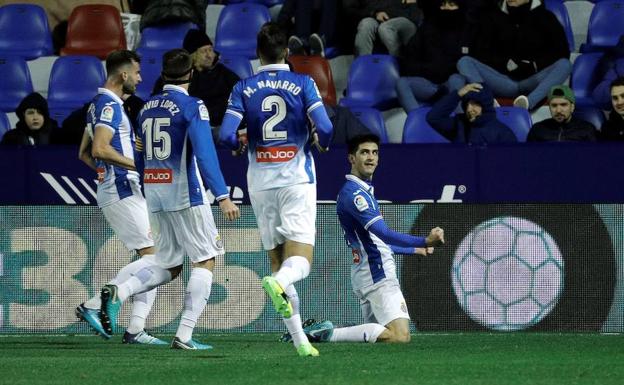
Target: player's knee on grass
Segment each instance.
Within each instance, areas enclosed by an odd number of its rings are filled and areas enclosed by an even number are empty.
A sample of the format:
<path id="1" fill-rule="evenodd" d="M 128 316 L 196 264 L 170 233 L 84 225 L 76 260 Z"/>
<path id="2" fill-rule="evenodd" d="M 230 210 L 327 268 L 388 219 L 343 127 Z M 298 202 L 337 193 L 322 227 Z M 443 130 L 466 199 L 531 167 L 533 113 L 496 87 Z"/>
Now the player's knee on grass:
<path id="1" fill-rule="evenodd" d="M 411 336 L 409 330 L 409 321 L 404 319 L 397 319 L 384 326 L 387 328 L 388 336 L 383 342 L 398 343 L 407 343 L 411 341 Z M 387 332 L 383 332 L 381 337 Z"/>

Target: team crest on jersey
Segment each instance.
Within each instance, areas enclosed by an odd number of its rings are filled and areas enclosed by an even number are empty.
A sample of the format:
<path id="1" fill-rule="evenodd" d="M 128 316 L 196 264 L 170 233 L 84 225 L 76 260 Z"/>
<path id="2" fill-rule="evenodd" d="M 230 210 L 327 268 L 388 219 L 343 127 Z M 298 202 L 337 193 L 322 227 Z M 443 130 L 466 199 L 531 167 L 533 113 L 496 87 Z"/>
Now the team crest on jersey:
<path id="1" fill-rule="evenodd" d="M 223 242 L 220 237 L 220 235 L 217 235 L 216 239 L 215 237 L 215 243 L 217 247 L 217 248 L 222 249 L 224 247 Z"/>
<path id="2" fill-rule="evenodd" d="M 100 120 L 106 122 L 112 122 L 113 117 L 114 113 L 114 110 L 112 106 L 107 105 L 102 109 L 100 117 Z"/>
<path id="3" fill-rule="evenodd" d="M 369 208 L 368 202 L 366 201 L 365 197 L 361 195 L 357 195 L 354 199 L 354 203 L 357 209 L 361 212 Z"/>
<path id="4" fill-rule="evenodd" d="M 202 120 L 209 120 L 209 113 L 206 106 L 203 104 L 202 103 L 199 107 L 199 112 L 201 121 Z"/>

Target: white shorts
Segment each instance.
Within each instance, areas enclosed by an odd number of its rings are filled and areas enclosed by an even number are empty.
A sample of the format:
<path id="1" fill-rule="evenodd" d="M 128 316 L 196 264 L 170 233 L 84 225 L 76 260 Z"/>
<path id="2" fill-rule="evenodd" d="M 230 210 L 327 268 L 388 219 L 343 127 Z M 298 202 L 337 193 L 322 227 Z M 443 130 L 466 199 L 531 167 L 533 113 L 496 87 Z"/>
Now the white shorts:
<path id="1" fill-rule="evenodd" d="M 316 184 L 305 183 L 279 188 L 254 192 L 250 192 L 250 199 L 256 218 L 263 246 L 267 250 L 271 250 L 282 244 L 287 240 L 294 241 L 314 246 L 315 242 L 316 200 Z"/>
<path id="2" fill-rule="evenodd" d="M 195 263 L 202 262 L 226 253 L 216 227 L 210 206 L 206 205 L 200 205 L 173 212 L 164 211 L 151 213 L 157 248 L 155 259 L 162 268 L 170 268 L 184 264 L 184 255 L 188 255 L 191 261 Z"/>
<path id="3" fill-rule="evenodd" d="M 130 251 L 154 246 L 154 242 L 151 231 L 146 201 L 142 196 L 136 194 L 125 198 L 106 206 L 101 209 L 107 221 L 117 236 Z"/>
<path id="4" fill-rule="evenodd" d="M 401 291 L 399 282 L 395 279 L 385 279 L 378 283 L 355 291 L 356 296 L 360 299 L 360 304 L 364 322 L 369 323 L 377 323 L 385 326 L 392 321 L 399 318 L 410 319 L 405 300 Z"/>

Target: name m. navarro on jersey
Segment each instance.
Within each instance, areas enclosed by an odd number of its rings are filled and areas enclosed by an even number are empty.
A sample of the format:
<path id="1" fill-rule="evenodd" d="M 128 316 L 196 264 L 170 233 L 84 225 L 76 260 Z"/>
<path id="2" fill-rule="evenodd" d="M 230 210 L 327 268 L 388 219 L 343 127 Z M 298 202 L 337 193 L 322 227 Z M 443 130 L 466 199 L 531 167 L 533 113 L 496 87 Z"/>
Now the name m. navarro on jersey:
<path id="1" fill-rule="evenodd" d="M 293 94 L 294 95 L 298 95 L 301 91 L 301 87 L 292 82 L 285 80 L 269 80 L 263 81 L 261 80 L 256 83 L 258 89 L 266 88 L 279 89 L 284 90 Z M 252 88 L 248 86 L 243 92 L 246 97 L 250 97 L 257 89 Z"/>

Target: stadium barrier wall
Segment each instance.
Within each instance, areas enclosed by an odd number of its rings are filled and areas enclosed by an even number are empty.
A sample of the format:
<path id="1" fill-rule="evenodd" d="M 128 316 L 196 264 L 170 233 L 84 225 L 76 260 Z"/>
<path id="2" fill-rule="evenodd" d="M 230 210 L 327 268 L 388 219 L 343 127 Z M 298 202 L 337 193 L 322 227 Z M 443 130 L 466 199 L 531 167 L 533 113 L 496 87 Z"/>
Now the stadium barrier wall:
<path id="1" fill-rule="evenodd" d="M 617 204 L 437 204 L 382 204 L 381 210 L 388 225 L 399 231 L 423 234 L 436 225 L 445 228 L 447 243 L 430 257 L 397 255 L 399 275 L 415 331 L 515 331 L 519 330 L 623 332 L 624 206 Z M 90 333 L 84 323 L 77 322 L 73 309 L 92 295 L 133 257 L 113 234 L 99 210 L 92 206 L 0 206 L 0 334 L 33 333 Z M 226 257 L 217 259 L 214 284 L 208 305 L 198 324 L 198 332 L 277 332 L 284 330 L 260 284 L 261 277 L 269 273 L 268 259 L 261 246 L 257 226 L 250 206 L 242 205 L 242 218 L 236 222 L 226 222 L 216 207 L 213 211 L 227 250 Z M 301 297 L 303 318 L 330 319 L 338 324 L 361 323 L 358 301 L 351 292 L 349 273 L 352 257 L 344 241 L 333 204 L 319 204 L 314 266 L 309 278 L 297 285 Z M 181 277 L 160 289 L 146 327 L 156 333 L 174 333 L 182 306 L 183 284 L 189 278 L 187 267 Z M 126 325 L 130 309 L 126 303 L 120 316 L 120 325 Z"/>

